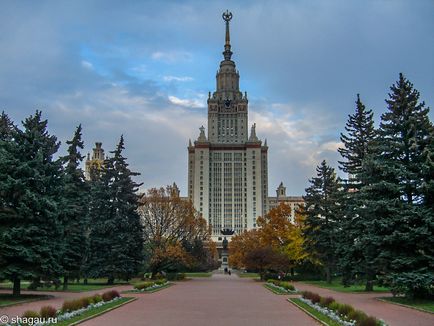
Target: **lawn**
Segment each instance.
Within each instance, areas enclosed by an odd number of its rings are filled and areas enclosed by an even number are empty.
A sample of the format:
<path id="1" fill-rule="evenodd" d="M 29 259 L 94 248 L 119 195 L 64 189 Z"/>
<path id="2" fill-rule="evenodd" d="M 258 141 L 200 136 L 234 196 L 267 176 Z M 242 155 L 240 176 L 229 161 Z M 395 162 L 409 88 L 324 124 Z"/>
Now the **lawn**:
<path id="1" fill-rule="evenodd" d="M 11 294 L 6 294 L 2 293 L 1 295 L 0 293 L 0 307 L 4 307 L 17 304 L 30 302 L 34 301 L 47 299 L 51 297 L 52 296 L 40 295 L 28 294 L 26 295 L 14 296 Z"/>
<path id="2" fill-rule="evenodd" d="M 327 316 L 319 312 L 302 301 L 300 299 L 296 298 L 291 298 L 287 300 L 293 303 L 300 308 L 306 312 L 306 311 L 320 320 L 324 323 L 329 326 L 338 326 L 342 325 Z"/>
<path id="3" fill-rule="evenodd" d="M 239 273 L 238 276 L 242 278 L 255 278 L 259 279 L 260 277 L 261 276 L 257 273 Z"/>
<path id="4" fill-rule="evenodd" d="M 196 278 L 203 277 L 210 277 L 212 276 L 212 272 L 188 272 L 190 273 L 185 273 L 186 278 L 187 277 L 194 278 L 198 277 Z"/>
<path id="5" fill-rule="evenodd" d="M 68 289 L 64 292 L 83 292 L 103 289 L 111 287 L 118 285 L 126 285 L 130 283 L 122 282 L 116 283 L 113 285 L 107 285 L 107 280 L 103 279 L 89 279 L 87 284 L 81 283 L 72 282 L 68 284 Z M 41 287 L 35 290 L 36 291 L 61 292 L 64 290 L 62 288 L 63 284 L 61 284 L 57 290 L 54 286 L 48 287 Z M 5 289 L 12 289 L 13 285 L 11 282 L 0 283 L 0 288 Z M 27 290 L 27 288 L 31 283 L 27 281 L 23 281 L 21 284 L 21 290 Z"/>
<path id="6" fill-rule="evenodd" d="M 91 309 L 78 316 L 72 318 L 68 320 L 62 321 L 59 322 L 54 325 L 58 326 L 66 326 L 78 323 L 88 319 L 90 319 L 97 316 L 114 309 L 133 300 L 136 300 L 136 298 L 122 298 L 120 299 L 115 301 L 99 307 Z"/>
<path id="7" fill-rule="evenodd" d="M 279 288 L 277 288 L 273 287 L 268 284 L 264 284 L 264 287 L 271 291 L 272 292 L 279 295 L 285 295 L 290 294 L 290 293 Z"/>
<path id="8" fill-rule="evenodd" d="M 331 284 L 329 284 L 325 281 L 303 281 L 304 283 L 309 284 L 328 289 L 340 292 L 365 292 L 365 285 L 363 284 L 354 284 L 348 287 L 344 287 L 340 282 L 340 279 L 334 279 Z M 374 292 L 389 292 L 388 288 L 378 286 L 374 286 Z"/>
<path id="9" fill-rule="evenodd" d="M 396 303 L 404 305 L 409 307 L 418 309 L 429 312 L 434 313 L 434 300 L 415 299 L 411 299 L 402 297 L 384 297 L 380 299 L 383 300 L 393 303 Z"/>

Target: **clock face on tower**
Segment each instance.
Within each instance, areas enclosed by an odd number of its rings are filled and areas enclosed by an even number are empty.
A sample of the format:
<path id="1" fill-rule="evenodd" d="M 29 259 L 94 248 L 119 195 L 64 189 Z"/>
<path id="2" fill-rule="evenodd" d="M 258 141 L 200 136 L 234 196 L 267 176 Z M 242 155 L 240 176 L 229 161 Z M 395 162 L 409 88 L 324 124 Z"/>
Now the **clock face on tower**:
<path id="1" fill-rule="evenodd" d="M 225 102 L 225 108 L 228 109 L 229 109 L 231 104 L 231 100 L 230 99 L 226 99 Z"/>

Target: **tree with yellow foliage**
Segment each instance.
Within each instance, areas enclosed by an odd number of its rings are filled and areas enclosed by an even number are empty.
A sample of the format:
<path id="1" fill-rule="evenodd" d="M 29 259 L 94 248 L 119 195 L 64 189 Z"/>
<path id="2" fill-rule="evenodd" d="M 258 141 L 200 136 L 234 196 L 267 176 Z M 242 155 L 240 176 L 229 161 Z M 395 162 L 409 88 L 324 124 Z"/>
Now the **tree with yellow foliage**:
<path id="1" fill-rule="evenodd" d="M 272 209 L 264 216 L 257 219 L 258 229 L 247 231 L 233 237 L 229 246 L 230 253 L 229 258 L 229 263 L 236 268 L 245 268 L 257 270 L 262 274 L 267 270 L 288 273 L 289 271 L 293 272 L 293 268 L 307 258 L 307 254 L 303 248 L 303 238 L 302 234 L 303 222 L 303 214 L 296 211 L 296 218 L 294 222 L 291 221 L 291 207 L 283 203 L 277 207 Z"/>

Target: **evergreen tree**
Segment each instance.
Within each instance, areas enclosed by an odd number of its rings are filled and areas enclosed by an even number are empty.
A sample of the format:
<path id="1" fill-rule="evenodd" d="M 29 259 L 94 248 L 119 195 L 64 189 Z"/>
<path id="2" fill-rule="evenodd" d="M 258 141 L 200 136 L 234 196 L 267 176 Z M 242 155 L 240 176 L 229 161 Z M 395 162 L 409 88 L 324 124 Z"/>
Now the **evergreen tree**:
<path id="1" fill-rule="evenodd" d="M 14 132 L 16 127 L 15 127 L 13 123 L 7 114 L 3 111 L 2 112 L 0 116 L 0 141 L 4 141 L 11 140 L 13 133 Z"/>
<path id="2" fill-rule="evenodd" d="M 332 271 L 335 265 L 336 235 L 338 226 L 336 222 L 340 213 L 340 208 L 338 203 L 339 193 L 339 182 L 336 177 L 334 169 L 327 165 L 325 160 L 316 168 L 317 176 L 309 180 L 311 186 L 306 189 L 306 194 L 304 197 L 306 208 L 305 228 L 304 232 L 306 249 L 314 259 L 319 260 L 325 266 L 326 278 L 327 282 L 331 282 Z"/>
<path id="3" fill-rule="evenodd" d="M 83 149 L 83 142 L 81 139 L 81 124 L 76 129 L 72 140 L 66 142 L 68 149 L 68 155 L 62 158 L 64 166 L 64 179 L 62 195 L 62 205 L 61 216 L 64 229 L 63 239 L 64 249 L 62 257 L 62 264 L 64 271 L 64 278 L 63 289 L 66 290 L 68 285 L 68 281 L 71 276 L 78 277 L 84 260 L 84 254 L 86 251 L 87 215 L 88 189 L 80 164 L 84 158 L 78 150 Z"/>
<path id="4" fill-rule="evenodd" d="M 369 217 L 364 221 L 365 231 L 360 238 L 361 246 L 374 243 L 379 249 L 371 255 L 365 250 L 366 259 L 371 260 L 372 264 L 382 268 L 387 277 L 384 278 L 396 292 L 403 292 L 411 296 L 427 296 L 432 289 L 434 282 L 434 240 L 433 231 L 434 219 L 432 207 L 429 207 L 429 184 L 432 184 L 432 157 L 433 127 L 428 117 L 428 110 L 423 102 L 419 102 L 419 93 L 401 73 L 398 82 L 391 86 L 391 92 L 387 101 L 388 109 L 382 116 L 377 140 L 372 154 L 365 161 L 362 176 L 362 180 L 365 185 L 360 192 L 364 204 L 362 212 L 364 217 Z"/>
<path id="5" fill-rule="evenodd" d="M 108 277 L 108 282 L 112 284 L 115 278 L 129 279 L 138 272 L 143 260 L 143 235 L 140 217 L 137 211 L 139 197 L 136 193 L 140 184 L 133 182 L 131 178 L 140 174 L 129 170 L 126 158 L 121 155 L 124 148 L 124 140 L 122 135 L 115 151 L 110 152 L 114 155 L 105 160 L 101 178 L 95 182 L 92 193 L 95 197 L 92 202 L 90 214 L 91 220 L 89 275 L 96 277 Z"/>
<path id="6" fill-rule="evenodd" d="M 348 285 L 355 275 L 364 274 L 366 278 L 366 291 L 374 290 L 372 282 L 376 272 L 370 269 L 363 258 L 362 251 L 364 249 L 359 247 L 358 236 L 364 230 L 360 230 L 360 226 L 363 226 L 363 216 L 358 208 L 364 204 L 358 199 L 359 191 L 363 184 L 360 179 L 360 174 L 362 170 L 362 163 L 368 154 L 368 150 L 375 138 L 375 131 L 372 111 L 367 109 L 360 99 L 359 93 L 357 96 L 355 113 L 349 116 L 345 128 L 346 134 L 341 133 L 341 140 L 344 146 L 338 150 L 344 160 L 339 162 L 341 169 L 349 175 L 344 185 L 345 192 L 342 193 L 341 200 L 344 210 L 340 223 L 340 229 L 337 244 L 337 257 L 339 257 L 338 264 L 342 272 L 344 285 Z"/>
<path id="7" fill-rule="evenodd" d="M 59 263 L 62 250 L 60 243 L 61 239 L 62 229 L 59 219 L 59 201 L 58 197 L 62 180 L 61 163 L 53 160 L 53 156 L 57 151 L 60 145 L 55 136 L 49 135 L 47 128 L 47 121 L 41 119 L 41 111 L 36 111 L 35 115 L 27 118 L 23 123 L 24 131 L 14 130 L 10 141 L 0 141 L 0 187 L 1 191 L 0 224 L 0 277 L 12 280 L 14 284 L 13 294 L 20 295 L 21 279 L 58 276 L 61 271 L 61 267 Z"/>

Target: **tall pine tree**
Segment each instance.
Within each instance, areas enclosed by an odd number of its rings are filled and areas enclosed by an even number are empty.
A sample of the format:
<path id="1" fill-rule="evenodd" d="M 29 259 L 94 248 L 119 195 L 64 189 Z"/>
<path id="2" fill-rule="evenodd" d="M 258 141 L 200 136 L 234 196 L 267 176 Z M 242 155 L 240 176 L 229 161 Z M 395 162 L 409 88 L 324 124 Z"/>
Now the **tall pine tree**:
<path id="1" fill-rule="evenodd" d="M 306 193 L 304 197 L 306 210 L 305 228 L 304 232 L 306 248 L 312 257 L 320 261 L 325 268 L 326 278 L 327 282 L 331 282 L 332 272 L 336 262 L 335 255 L 336 248 L 337 220 L 340 213 L 340 208 L 338 203 L 339 195 L 339 184 L 334 169 L 327 165 L 325 160 L 316 168 L 317 176 L 308 181 L 312 184 L 306 189 Z"/>
<path id="2" fill-rule="evenodd" d="M 68 281 L 70 277 L 79 277 L 84 259 L 84 254 L 86 251 L 86 235 L 88 227 L 87 218 L 88 188 L 80 164 L 84 157 L 80 154 L 80 149 L 83 149 L 83 142 L 81 138 L 81 132 L 82 128 L 80 124 L 76 129 L 72 140 L 65 142 L 69 146 L 67 155 L 62 158 L 64 166 L 64 172 L 62 196 L 61 217 L 64 228 L 63 239 L 64 251 L 62 257 L 63 274 L 64 278 L 63 289 L 66 290 L 68 285 Z"/>
<path id="3" fill-rule="evenodd" d="M 369 153 L 369 147 L 375 139 L 375 131 L 372 110 L 367 110 L 357 93 L 356 108 L 355 113 L 349 116 L 345 128 L 346 133 L 341 133 L 341 140 L 343 147 L 338 149 L 343 159 L 340 163 L 340 168 L 347 174 L 348 178 L 345 182 L 344 187 L 345 191 L 342 195 L 341 199 L 344 210 L 340 224 L 340 233 L 337 243 L 337 257 L 339 257 L 338 264 L 342 272 L 344 285 L 347 285 L 355 276 L 364 275 L 366 279 L 366 291 L 373 291 L 373 282 L 376 272 L 368 263 L 364 261 L 362 252 L 366 247 L 360 248 L 358 238 L 359 234 L 364 231 L 359 228 L 363 225 L 363 216 L 358 208 L 364 204 L 358 198 L 360 188 L 363 186 L 360 176 L 363 161 Z"/>
<path id="4" fill-rule="evenodd" d="M 432 157 L 433 126 L 428 117 L 429 110 L 424 103 L 419 101 L 420 94 L 401 73 L 397 82 L 391 86 L 391 91 L 387 100 L 388 110 L 382 116 L 377 140 L 372 154 L 365 160 L 362 180 L 365 185 L 360 191 L 364 206 L 363 216 L 370 217 L 365 222 L 365 231 L 361 237 L 361 243 L 375 243 L 382 249 L 369 257 L 373 263 L 382 268 L 388 282 L 396 292 L 404 292 L 408 295 L 419 297 L 431 294 L 434 281 L 434 240 L 433 231 L 434 219 L 432 207 L 427 206 L 429 200 L 427 186 L 432 180 L 432 166 L 428 157 Z"/>
<path id="5" fill-rule="evenodd" d="M 0 224 L 0 278 L 13 280 L 13 294 L 20 295 L 21 280 L 42 277 L 58 276 L 62 270 L 59 263 L 62 250 L 61 242 L 62 226 L 59 219 L 59 201 L 58 196 L 61 190 L 62 176 L 61 163 L 53 159 L 53 155 L 57 152 L 59 145 L 55 136 L 49 135 L 46 120 L 42 120 L 40 111 L 36 111 L 35 115 L 29 117 L 23 122 L 24 130 L 14 130 L 10 141 L 0 141 L 0 187 L 1 191 Z"/>
<path id="6" fill-rule="evenodd" d="M 141 222 L 137 210 L 139 197 L 137 193 L 140 184 L 135 183 L 131 178 L 140 174 L 131 171 L 122 152 L 124 148 L 124 140 L 122 135 L 115 151 L 110 152 L 114 155 L 105 160 L 101 177 L 94 183 L 92 195 L 96 197 L 92 199 L 90 214 L 92 226 L 90 236 L 90 255 L 88 268 L 90 277 L 108 277 L 108 283 L 113 283 L 115 278 L 129 279 L 137 273 L 142 264 L 143 256 L 143 235 Z"/>

